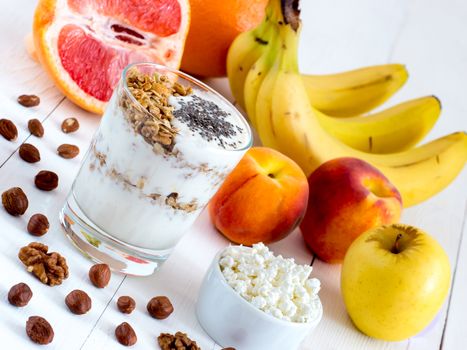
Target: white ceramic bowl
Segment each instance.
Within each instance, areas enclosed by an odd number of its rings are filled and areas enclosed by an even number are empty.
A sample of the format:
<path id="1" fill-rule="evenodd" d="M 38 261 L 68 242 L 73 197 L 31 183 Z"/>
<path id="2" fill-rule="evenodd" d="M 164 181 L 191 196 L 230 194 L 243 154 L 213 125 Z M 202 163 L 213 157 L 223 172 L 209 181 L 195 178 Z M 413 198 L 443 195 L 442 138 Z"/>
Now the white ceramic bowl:
<path id="1" fill-rule="evenodd" d="M 308 333 L 316 327 L 322 316 L 322 306 L 319 302 L 320 309 L 317 318 L 306 323 L 298 323 L 282 320 L 270 315 L 255 307 L 237 293 L 226 281 L 219 266 L 219 258 L 225 250 L 221 250 L 215 257 L 204 278 L 197 301 L 196 310 L 198 321 L 210 337 L 223 347 L 233 347 L 239 350 L 292 350 L 296 349 Z"/>

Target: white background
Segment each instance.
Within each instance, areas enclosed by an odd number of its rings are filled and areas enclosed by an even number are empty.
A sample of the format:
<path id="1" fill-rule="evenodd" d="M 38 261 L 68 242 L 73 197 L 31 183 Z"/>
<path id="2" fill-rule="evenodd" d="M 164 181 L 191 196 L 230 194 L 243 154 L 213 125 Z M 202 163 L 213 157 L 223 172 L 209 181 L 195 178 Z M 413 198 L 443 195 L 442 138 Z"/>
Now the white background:
<path id="1" fill-rule="evenodd" d="M 202 277 L 215 253 L 228 243 L 210 227 L 207 215 L 203 214 L 161 270 L 151 277 L 131 278 L 114 274 L 109 286 L 102 290 L 95 289 L 88 281 L 87 272 L 91 264 L 68 243 L 60 228 L 57 215 L 79 166 L 80 161 L 100 118 L 82 111 L 62 96 L 39 66 L 27 56 L 22 39 L 30 30 L 35 1 L 29 0 L 2 1 L 0 5 L 0 117 L 12 119 L 20 130 L 18 140 L 12 143 L 0 138 L 0 191 L 16 185 L 22 187 L 29 197 L 30 205 L 27 214 L 20 218 L 13 218 L 0 209 L 0 320 L 1 348 L 20 350 L 35 347 L 25 336 L 25 320 L 32 315 L 44 315 L 55 328 L 55 341 L 46 349 L 122 349 L 113 336 L 115 326 L 126 320 L 136 329 L 139 341 L 132 349 L 157 349 L 156 338 L 160 332 L 186 331 L 203 349 L 221 349 L 199 328 L 194 313 L 194 306 Z M 453 131 L 467 129 L 467 2 L 463 0 L 302 0 L 304 26 L 300 50 L 300 65 L 303 72 L 328 73 L 367 65 L 395 62 L 406 63 L 411 77 L 401 92 L 388 104 L 428 94 L 436 94 L 443 102 L 442 117 L 427 139 L 431 139 Z M 405 210 L 402 221 L 421 227 L 436 237 L 448 253 L 453 269 L 452 291 L 440 314 L 429 328 L 418 336 L 404 342 L 392 343 L 378 341 L 364 336 L 353 327 L 346 313 L 339 290 L 339 266 L 329 266 L 315 259 L 313 274 L 321 279 L 323 286 L 321 294 L 325 315 L 319 326 L 303 343 L 301 349 L 463 349 L 467 343 L 467 304 L 465 300 L 467 289 L 467 240 L 461 238 L 465 232 L 467 173 L 466 169 L 449 188 L 424 204 Z M 49 233 L 38 240 L 66 256 L 70 266 L 71 276 L 63 285 L 52 288 L 41 284 L 24 270 L 16 256 L 19 248 L 33 240 L 25 230 L 28 217 L 37 211 L 46 214 L 52 223 Z M 275 252 L 294 257 L 300 263 L 312 263 L 313 257 L 305 247 L 299 232 L 272 246 Z M 71 315 L 64 303 L 65 294 L 76 288 L 85 289 L 93 298 L 93 309 L 84 316 Z M 154 295 L 168 295 L 172 300 L 176 310 L 167 320 L 160 321 L 150 318 L 145 311 L 146 302 Z M 35 294 L 29 305 L 21 309 L 10 306 L 6 299 L 8 288 L 21 281 L 28 283 Z M 48 194 L 37 190 L 33 184 L 33 176 L 41 169 L 53 170 L 61 176 L 59 189 Z M 42 161 L 35 164 L 27 164 L 18 157 L 17 148 L 26 140 L 41 149 Z M 81 156 L 72 160 L 61 159 L 54 152 L 61 143 L 75 143 L 83 150 Z M 115 303 L 119 295 L 131 295 L 137 300 L 137 309 L 129 316 L 118 313 Z M 79 118 L 82 127 L 76 134 L 64 135 L 59 128 L 61 121 L 70 115 Z M 41 105 L 27 110 L 16 103 L 16 96 L 33 92 L 41 97 Z M 26 124 L 32 116 L 43 120 L 46 137 L 38 139 L 29 135 Z M 209 82 L 230 98 L 225 79 L 214 79 Z"/>

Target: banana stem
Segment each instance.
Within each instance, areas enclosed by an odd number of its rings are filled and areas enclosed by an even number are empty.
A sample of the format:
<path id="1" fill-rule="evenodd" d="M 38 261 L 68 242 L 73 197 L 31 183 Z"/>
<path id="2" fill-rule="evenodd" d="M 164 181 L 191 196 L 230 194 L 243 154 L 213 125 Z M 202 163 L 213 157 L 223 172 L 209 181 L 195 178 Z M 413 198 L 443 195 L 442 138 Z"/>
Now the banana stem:
<path id="1" fill-rule="evenodd" d="M 276 25 L 282 23 L 286 22 L 285 21 L 283 14 L 283 3 L 282 5 L 283 0 L 270 0 L 266 8 L 266 14 L 265 21 L 269 21 L 272 22 L 272 25 Z"/>
<path id="2" fill-rule="evenodd" d="M 281 0 L 281 8 L 284 20 L 285 23 L 290 25 L 291 26 L 293 30 L 297 31 L 300 25 L 300 17 L 299 0 Z"/>
<path id="3" fill-rule="evenodd" d="M 281 43 L 280 48 L 280 61 L 279 63 L 280 69 L 289 73 L 299 73 L 298 60 L 298 44 L 300 31 L 301 27 L 299 22 L 296 30 L 289 24 L 284 24 L 280 25 L 279 30 L 279 34 Z"/>

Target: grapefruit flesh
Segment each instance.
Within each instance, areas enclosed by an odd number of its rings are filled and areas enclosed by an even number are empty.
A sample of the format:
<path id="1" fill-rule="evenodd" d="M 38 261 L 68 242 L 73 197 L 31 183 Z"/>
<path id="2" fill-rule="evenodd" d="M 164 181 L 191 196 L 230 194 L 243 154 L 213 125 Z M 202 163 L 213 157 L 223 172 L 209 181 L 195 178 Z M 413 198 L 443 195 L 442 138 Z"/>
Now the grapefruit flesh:
<path id="1" fill-rule="evenodd" d="M 36 10 L 33 31 L 36 50 L 40 61 L 66 96 L 85 109 L 97 113 L 102 113 L 106 103 L 110 99 L 113 89 L 119 80 L 123 68 L 130 63 L 139 62 L 155 62 L 175 69 L 179 67 L 189 21 L 189 13 L 188 0 L 40 0 Z"/>

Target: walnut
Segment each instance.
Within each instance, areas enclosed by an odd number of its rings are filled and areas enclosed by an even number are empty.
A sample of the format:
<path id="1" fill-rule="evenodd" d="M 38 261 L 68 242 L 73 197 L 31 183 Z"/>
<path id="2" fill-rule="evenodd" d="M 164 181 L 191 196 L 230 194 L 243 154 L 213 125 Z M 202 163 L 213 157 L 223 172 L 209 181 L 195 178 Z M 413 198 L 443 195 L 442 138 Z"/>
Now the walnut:
<path id="1" fill-rule="evenodd" d="M 191 340 L 186 333 L 178 332 L 174 335 L 166 333 L 161 333 L 158 338 L 158 343 L 162 350 L 201 350 L 201 349 L 196 342 Z"/>
<path id="2" fill-rule="evenodd" d="M 179 202 L 178 199 L 178 193 L 176 192 L 172 192 L 166 197 L 165 204 L 171 207 L 176 210 L 182 210 L 188 212 L 192 212 L 198 209 L 198 205 L 195 199 L 187 203 Z"/>
<path id="3" fill-rule="evenodd" d="M 67 278 L 69 274 L 68 267 L 66 261 L 66 259 L 56 252 L 48 253 L 48 246 L 38 242 L 33 242 L 19 250 L 18 256 L 22 263 L 26 266 L 28 271 L 34 274 L 41 282 L 50 286 L 60 285 L 63 279 Z"/>

